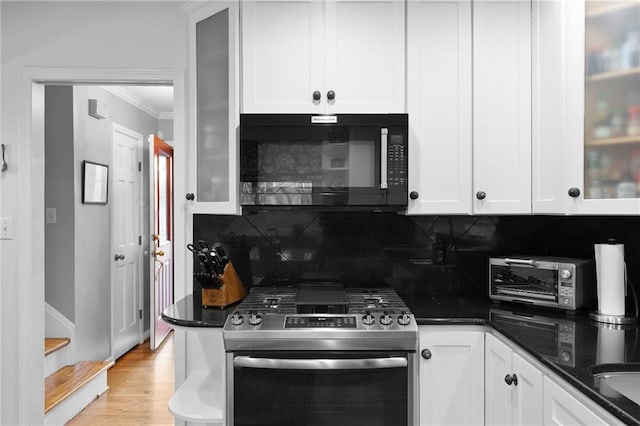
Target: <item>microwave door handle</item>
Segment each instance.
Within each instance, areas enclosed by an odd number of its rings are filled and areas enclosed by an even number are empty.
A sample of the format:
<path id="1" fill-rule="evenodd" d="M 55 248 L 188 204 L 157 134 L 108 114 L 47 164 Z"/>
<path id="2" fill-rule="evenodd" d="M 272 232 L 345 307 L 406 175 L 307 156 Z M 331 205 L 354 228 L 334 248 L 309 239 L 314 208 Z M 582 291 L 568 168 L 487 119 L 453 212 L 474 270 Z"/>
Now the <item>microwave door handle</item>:
<path id="1" fill-rule="evenodd" d="M 273 369 L 312 370 L 353 369 L 359 370 L 407 367 L 408 363 L 407 359 L 403 357 L 373 358 L 357 359 L 287 359 L 257 358 L 246 356 L 236 356 L 233 361 L 234 367 Z"/>
<path id="2" fill-rule="evenodd" d="M 535 260 L 531 259 L 521 259 L 505 258 L 505 263 L 511 265 L 511 264 L 520 265 L 524 265 L 533 267 L 537 267 L 537 263 Z"/>
<path id="3" fill-rule="evenodd" d="M 388 128 L 381 128 L 380 149 L 380 159 L 381 163 L 380 168 L 380 189 L 388 189 L 388 184 L 387 180 L 388 168 L 387 162 L 388 158 L 388 151 L 387 147 L 388 143 Z"/>

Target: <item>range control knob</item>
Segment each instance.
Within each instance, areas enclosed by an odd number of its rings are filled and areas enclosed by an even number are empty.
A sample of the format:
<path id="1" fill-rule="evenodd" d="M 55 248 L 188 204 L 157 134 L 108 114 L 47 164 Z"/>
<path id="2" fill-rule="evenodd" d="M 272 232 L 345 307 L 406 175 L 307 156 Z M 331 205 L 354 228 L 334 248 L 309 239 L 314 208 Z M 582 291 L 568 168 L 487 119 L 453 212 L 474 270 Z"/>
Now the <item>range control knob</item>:
<path id="1" fill-rule="evenodd" d="M 255 313 L 251 313 L 248 322 L 249 320 L 249 324 L 255 326 L 261 324 L 262 320 L 262 318 L 259 314 L 254 312 Z"/>
<path id="2" fill-rule="evenodd" d="M 561 271 L 560 269 L 560 277 L 563 279 L 567 279 L 571 278 L 572 274 L 571 270 L 566 269 L 562 269 Z"/>
<path id="3" fill-rule="evenodd" d="M 362 318 L 362 323 L 365 325 L 371 325 L 375 323 L 375 318 L 371 315 L 370 311 L 366 311 L 364 316 Z"/>
<path id="4" fill-rule="evenodd" d="M 232 315 L 231 319 L 231 323 L 236 326 L 237 326 L 241 325 L 244 321 L 244 317 L 237 312 L 236 312 Z"/>
<path id="5" fill-rule="evenodd" d="M 400 325 L 404 326 L 409 325 L 411 321 L 411 317 L 407 312 L 403 312 L 398 318 L 397 320 Z"/>
<path id="6" fill-rule="evenodd" d="M 386 310 L 383 314 L 380 318 L 380 323 L 383 325 L 387 326 L 393 323 L 393 319 Z"/>

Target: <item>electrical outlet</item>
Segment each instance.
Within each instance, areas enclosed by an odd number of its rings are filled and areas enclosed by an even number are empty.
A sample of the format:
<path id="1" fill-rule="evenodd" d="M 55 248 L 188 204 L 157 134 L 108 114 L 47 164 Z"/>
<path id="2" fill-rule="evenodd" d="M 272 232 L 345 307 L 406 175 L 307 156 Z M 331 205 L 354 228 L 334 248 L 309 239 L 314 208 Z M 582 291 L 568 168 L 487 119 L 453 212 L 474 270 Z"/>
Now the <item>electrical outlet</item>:
<path id="1" fill-rule="evenodd" d="M 0 219 L 0 240 L 13 240 L 14 236 L 14 221 L 13 217 L 4 217 Z"/>

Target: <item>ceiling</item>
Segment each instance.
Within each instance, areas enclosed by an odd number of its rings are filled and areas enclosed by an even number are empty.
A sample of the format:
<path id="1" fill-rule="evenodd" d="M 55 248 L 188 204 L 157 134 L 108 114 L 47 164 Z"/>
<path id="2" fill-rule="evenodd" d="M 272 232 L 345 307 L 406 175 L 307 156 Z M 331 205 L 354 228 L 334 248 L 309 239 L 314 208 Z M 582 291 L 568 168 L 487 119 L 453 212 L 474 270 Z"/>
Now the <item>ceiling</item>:
<path id="1" fill-rule="evenodd" d="M 158 119 L 173 119 L 173 86 L 131 85 L 123 85 L 119 86 L 113 85 L 103 86 L 104 89 L 121 98 L 127 102 L 139 108 Z"/>

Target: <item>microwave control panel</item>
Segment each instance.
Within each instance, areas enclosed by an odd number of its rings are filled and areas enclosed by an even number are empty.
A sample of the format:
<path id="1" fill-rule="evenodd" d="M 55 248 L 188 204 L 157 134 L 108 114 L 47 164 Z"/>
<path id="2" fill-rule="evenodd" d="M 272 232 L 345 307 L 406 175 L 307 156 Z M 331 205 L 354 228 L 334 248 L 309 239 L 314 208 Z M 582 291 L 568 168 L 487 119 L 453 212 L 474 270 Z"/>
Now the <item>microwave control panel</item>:
<path id="1" fill-rule="evenodd" d="M 389 143 L 387 147 L 387 158 L 388 172 L 387 181 L 389 186 L 407 186 L 406 177 L 407 159 L 406 157 L 405 146 L 403 142 L 403 135 L 399 134 L 391 134 L 389 137 Z"/>

